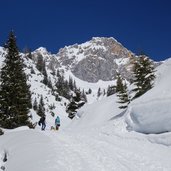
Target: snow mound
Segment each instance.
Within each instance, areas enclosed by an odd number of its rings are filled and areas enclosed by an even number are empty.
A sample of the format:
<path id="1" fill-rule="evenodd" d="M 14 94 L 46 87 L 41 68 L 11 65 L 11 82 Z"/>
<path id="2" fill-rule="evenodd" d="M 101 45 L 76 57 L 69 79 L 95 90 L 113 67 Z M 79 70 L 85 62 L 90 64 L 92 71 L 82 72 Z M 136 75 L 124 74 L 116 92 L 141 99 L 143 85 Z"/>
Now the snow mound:
<path id="1" fill-rule="evenodd" d="M 171 100 L 171 94 L 170 90 L 171 84 L 171 78 L 169 74 L 170 72 L 171 74 L 171 58 L 170 58 L 157 68 L 157 72 L 156 73 L 157 77 L 153 88 L 141 97 L 132 102 L 129 107 L 127 111 L 126 121 L 130 130 L 132 130 L 143 133 L 161 133 L 171 131 L 171 106 L 170 108 Z"/>

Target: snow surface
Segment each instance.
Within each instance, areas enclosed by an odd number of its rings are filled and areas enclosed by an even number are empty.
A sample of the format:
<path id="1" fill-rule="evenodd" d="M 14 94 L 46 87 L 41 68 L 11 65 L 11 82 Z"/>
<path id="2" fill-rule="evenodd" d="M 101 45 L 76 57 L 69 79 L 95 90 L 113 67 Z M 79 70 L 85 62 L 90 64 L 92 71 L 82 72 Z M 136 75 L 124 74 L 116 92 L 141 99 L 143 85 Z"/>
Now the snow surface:
<path id="1" fill-rule="evenodd" d="M 4 130 L 5 134 L 0 137 L 0 171 L 4 168 L 8 171 L 88 171 L 171 171 L 171 133 L 165 131 L 170 131 L 170 115 L 171 111 L 170 104 L 171 91 L 170 93 L 171 81 L 169 75 L 171 68 L 171 59 L 167 60 L 162 65 L 157 68 L 157 78 L 155 82 L 154 88 L 141 97 L 132 102 L 127 110 L 125 111 L 118 108 L 117 97 L 114 95 L 85 105 L 78 111 L 77 115 L 73 120 L 69 120 L 66 114 L 64 104 L 67 100 L 63 99 L 57 103 L 48 88 L 41 83 L 43 77 L 36 69 L 32 61 L 27 59 L 26 64 L 34 67 L 35 75 L 29 75 L 30 71 L 30 66 L 25 71 L 28 75 L 28 83 L 30 83 L 33 96 L 37 97 L 44 96 L 47 118 L 47 126 L 45 131 L 41 131 L 39 125 L 33 130 L 23 127 L 12 130 Z M 48 109 L 48 104 L 55 104 L 54 113 L 59 115 L 61 119 L 61 126 L 59 131 L 50 130 L 50 127 L 54 125 L 54 117 L 51 116 Z M 99 84 L 91 84 L 94 94 L 98 85 L 106 86 L 104 82 L 99 81 Z M 82 82 L 78 79 L 76 84 L 89 88 L 90 84 L 86 82 Z M 35 123 L 39 118 L 34 111 L 31 111 Z M 161 134 L 143 134 L 138 132 L 153 133 L 157 133 L 166 132 Z M 7 155 L 7 161 L 3 161 L 5 154 Z M 72 73 L 67 73 L 68 77 Z M 52 81 L 56 79 L 51 77 Z"/>
<path id="2" fill-rule="evenodd" d="M 133 132 L 128 132 L 122 115 L 118 115 L 118 113 L 122 112 L 114 102 L 116 98 L 114 95 L 104 100 L 104 99 L 95 103 L 85 106 L 80 110 L 78 115 L 68 126 L 61 130 L 57 131 L 52 131 L 48 130 L 44 131 L 40 131 L 38 127 L 36 130 L 29 130 L 25 127 L 11 131 L 6 131 L 5 135 L 0 136 L 0 155 L 2 160 L 5 152 L 7 155 L 7 162 L 0 161 L 0 165 L 5 167 L 9 171 L 56 171 L 88 171 L 86 170 L 95 171 L 129 171 L 127 170 L 136 171 L 169 171 L 171 167 L 170 157 L 171 159 L 171 142 L 167 142 L 171 139 L 171 133 L 155 135 L 146 135 Z"/>

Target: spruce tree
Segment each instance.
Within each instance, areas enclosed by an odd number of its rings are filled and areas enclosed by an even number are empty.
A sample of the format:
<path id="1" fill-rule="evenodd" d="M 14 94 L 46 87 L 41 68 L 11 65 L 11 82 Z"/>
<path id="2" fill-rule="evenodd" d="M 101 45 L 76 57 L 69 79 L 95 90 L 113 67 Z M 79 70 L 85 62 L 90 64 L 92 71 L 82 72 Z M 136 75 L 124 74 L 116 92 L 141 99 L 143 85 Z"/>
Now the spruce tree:
<path id="1" fill-rule="evenodd" d="M 124 85 L 123 82 L 123 81 L 120 75 L 118 75 L 116 86 L 116 92 L 117 96 L 119 99 L 118 103 L 121 103 L 122 105 L 118 107 L 121 108 L 125 108 L 127 107 L 130 100 L 129 99 L 127 88 L 126 82 Z"/>
<path id="2" fill-rule="evenodd" d="M 32 59 L 32 54 L 30 49 L 28 49 L 28 52 L 27 57 L 30 59 Z"/>
<path id="3" fill-rule="evenodd" d="M 92 92 L 92 91 L 89 87 L 88 94 L 91 94 Z"/>
<path id="4" fill-rule="evenodd" d="M 33 104 L 33 108 L 36 112 L 38 108 L 37 100 L 36 97 Z"/>
<path id="5" fill-rule="evenodd" d="M 43 69 L 43 63 L 44 65 L 43 56 L 40 54 L 38 54 L 37 58 L 37 62 L 36 66 L 38 70 L 42 73 Z"/>
<path id="6" fill-rule="evenodd" d="M 31 95 L 29 90 L 29 86 L 27 84 L 26 76 L 23 70 L 24 69 L 23 64 L 23 62 L 19 53 L 17 45 L 15 36 L 13 32 L 10 32 L 9 37 L 5 45 L 6 52 L 7 52 L 5 56 L 4 64 L 1 70 L 1 75 L 0 80 L 1 78 L 0 93 L 0 127 L 9 128 L 14 128 L 25 125 L 28 125 L 28 115 L 29 109 L 31 105 Z"/>
<path id="7" fill-rule="evenodd" d="M 110 96 L 116 93 L 116 86 L 108 86 L 107 91 L 107 96 Z"/>
<path id="8" fill-rule="evenodd" d="M 69 104 L 67 106 L 66 111 L 68 114 L 69 112 L 68 117 L 72 119 L 73 118 L 75 117 L 77 110 L 85 104 L 85 103 L 84 99 L 83 101 L 81 97 L 81 93 L 78 89 L 75 93 L 74 97 L 73 95 L 72 97 Z"/>
<path id="9" fill-rule="evenodd" d="M 51 89 L 53 88 L 50 76 L 48 80 L 47 86 Z"/>
<path id="10" fill-rule="evenodd" d="M 44 76 L 43 83 L 46 85 L 48 85 L 48 79 L 47 74 L 45 61 L 43 61 L 42 72 L 42 73 Z"/>
<path id="11" fill-rule="evenodd" d="M 83 88 L 82 94 L 83 95 L 81 95 L 84 101 L 87 102 L 87 97 Z"/>
<path id="12" fill-rule="evenodd" d="M 41 94 L 41 96 L 38 107 L 37 113 L 40 117 L 45 116 L 45 110 L 44 105 L 43 96 Z"/>
<path id="13" fill-rule="evenodd" d="M 69 86 L 70 90 L 73 90 L 73 81 L 72 77 L 69 77 Z"/>
<path id="14" fill-rule="evenodd" d="M 98 97 L 100 97 L 102 93 L 101 90 L 100 86 L 98 89 L 97 96 Z"/>
<path id="15" fill-rule="evenodd" d="M 154 72 L 154 67 L 152 63 L 149 58 L 144 55 L 141 55 L 135 63 L 134 66 L 134 71 L 133 69 L 134 74 L 134 78 L 135 76 L 133 83 L 136 87 L 133 91 L 135 91 L 135 97 L 134 95 L 133 99 L 138 97 L 142 95 L 150 89 L 151 89 L 153 85 L 153 81 L 155 77 Z"/>

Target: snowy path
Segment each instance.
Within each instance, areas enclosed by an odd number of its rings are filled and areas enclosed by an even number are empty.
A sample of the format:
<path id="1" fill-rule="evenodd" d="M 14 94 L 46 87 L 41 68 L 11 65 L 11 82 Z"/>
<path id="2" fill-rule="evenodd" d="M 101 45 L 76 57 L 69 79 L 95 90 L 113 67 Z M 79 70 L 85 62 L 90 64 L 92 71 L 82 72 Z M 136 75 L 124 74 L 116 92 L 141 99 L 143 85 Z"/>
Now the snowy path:
<path id="1" fill-rule="evenodd" d="M 8 154 L 8 159 L 6 163 L 2 163 L 0 159 L 0 166 L 4 165 L 7 171 L 47 171 L 171 171 L 171 164 L 170 160 L 171 156 L 171 147 L 160 144 L 151 143 L 144 135 L 133 133 L 116 133 L 106 130 L 98 130 L 82 132 L 58 131 L 37 131 L 25 130 L 23 131 L 13 132 L 0 137 L 0 157 L 3 158 L 3 151 L 6 150 Z"/>
<path id="2" fill-rule="evenodd" d="M 138 139 L 130 140 L 123 137 L 113 136 L 113 137 L 101 134 L 90 137 L 86 135 L 76 134 L 69 134 L 65 132 L 57 133 L 48 134 L 52 140 L 55 149 L 54 154 L 55 158 L 52 163 L 54 163 L 54 168 L 65 171 L 88 171 L 86 170 L 95 171 L 135 171 L 140 170 L 157 171 L 170 170 L 171 166 L 169 159 L 170 155 L 168 155 L 168 147 L 156 144 L 153 144 L 146 140 L 140 138 Z M 167 162 L 165 158 L 163 164 L 162 162 L 163 157 L 169 157 Z"/>

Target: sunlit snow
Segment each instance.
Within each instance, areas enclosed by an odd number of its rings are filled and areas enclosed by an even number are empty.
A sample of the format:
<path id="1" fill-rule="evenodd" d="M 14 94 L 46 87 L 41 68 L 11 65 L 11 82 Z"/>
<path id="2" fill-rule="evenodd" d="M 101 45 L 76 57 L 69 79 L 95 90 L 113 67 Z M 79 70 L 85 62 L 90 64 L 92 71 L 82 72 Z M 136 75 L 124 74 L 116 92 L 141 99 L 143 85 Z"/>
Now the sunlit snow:
<path id="1" fill-rule="evenodd" d="M 60 116 L 61 120 L 61 126 L 59 131 L 50 130 L 50 127 L 54 125 L 55 118 L 50 115 L 47 110 L 47 126 L 45 131 L 41 131 L 41 127 L 37 125 L 34 130 L 23 127 L 12 130 L 4 130 L 5 134 L 0 137 L 0 171 L 4 168 L 7 171 L 171 171 L 171 133 L 166 131 L 171 131 L 171 109 L 169 104 L 171 103 L 171 94 L 170 90 L 171 84 L 170 74 L 171 70 L 171 58 L 157 68 L 157 77 L 153 89 L 131 103 L 128 110 L 122 110 L 118 108 L 117 98 L 115 95 L 100 99 L 92 100 L 92 104 L 88 103 L 79 110 L 76 116 L 73 120 L 69 120 L 65 111 L 64 99 L 60 102 L 56 102 L 50 91 L 40 83 L 41 75 L 34 74 L 28 81 L 31 85 L 31 90 L 35 93 L 45 96 L 45 106 L 49 103 L 54 103 L 56 107 L 54 110 L 55 114 Z M 78 79 L 76 81 L 78 85 L 93 89 L 93 85 Z M 106 87 L 105 82 L 99 81 L 99 83 L 94 85 L 94 94 L 99 86 Z M 40 118 L 32 111 L 31 111 L 35 123 Z M 68 78 L 71 73 L 67 72 L 66 75 Z M 7 160 L 3 161 L 6 154 Z M 149 134 L 143 134 L 138 132 L 144 132 Z M 150 134 L 152 133 L 162 133 L 163 134 Z M 25 71 L 30 73 L 29 69 Z"/>

